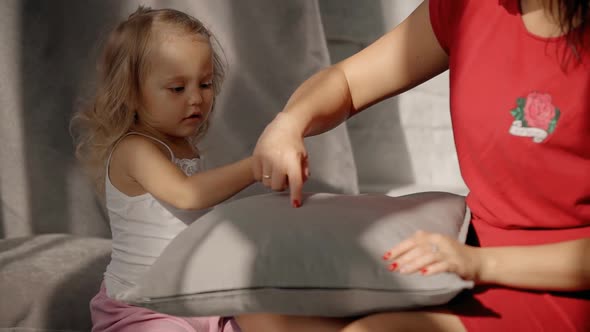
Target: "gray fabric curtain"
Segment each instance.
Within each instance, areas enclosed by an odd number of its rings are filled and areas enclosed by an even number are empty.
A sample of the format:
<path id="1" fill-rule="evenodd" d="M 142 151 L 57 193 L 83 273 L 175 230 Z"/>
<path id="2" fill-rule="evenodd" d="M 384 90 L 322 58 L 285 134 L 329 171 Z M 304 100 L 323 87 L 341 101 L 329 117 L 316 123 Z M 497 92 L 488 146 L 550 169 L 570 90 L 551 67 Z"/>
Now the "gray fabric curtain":
<path id="1" fill-rule="evenodd" d="M 67 124 L 81 97 L 89 95 L 93 88 L 95 63 L 99 43 L 114 24 L 137 8 L 139 1 L 117 1 L 113 0 L 73 1 L 4 0 L 0 4 L 0 137 L 0 238 L 5 238 L 44 233 L 64 233 L 108 237 L 110 233 L 104 213 L 89 184 L 83 176 L 73 157 L 73 148 Z M 225 52 L 229 65 L 229 73 L 219 100 L 212 128 L 203 145 L 212 164 L 219 165 L 245 157 L 251 153 L 257 139 L 264 127 L 282 107 L 298 84 L 317 70 L 330 64 L 317 1 L 303 0 L 278 1 L 268 0 L 235 1 L 230 0 L 142 1 L 152 7 L 170 7 L 186 11 L 204 21 L 216 35 Z M 342 126 L 336 130 L 307 140 L 313 177 L 305 187 L 306 191 L 358 193 L 356 169 L 346 128 Z M 245 191 L 240 196 L 268 192 L 257 184 Z"/>

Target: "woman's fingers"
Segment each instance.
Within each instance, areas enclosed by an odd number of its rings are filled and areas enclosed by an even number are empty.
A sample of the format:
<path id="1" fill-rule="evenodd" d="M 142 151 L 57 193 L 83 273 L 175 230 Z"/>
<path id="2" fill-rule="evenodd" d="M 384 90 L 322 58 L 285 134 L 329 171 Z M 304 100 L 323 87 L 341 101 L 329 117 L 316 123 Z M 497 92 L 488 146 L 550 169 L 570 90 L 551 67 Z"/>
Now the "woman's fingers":
<path id="1" fill-rule="evenodd" d="M 303 157 L 302 162 L 303 176 L 302 174 L 303 182 L 306 182 L 309 177 L 311 176 L 309 168 L 308 159 L 307 155 L 305 154 Z"/>
<path id="2" fill-rule="evenodd" d="M 398 260 L 398 270 L 400 273 L 407 274 L 415 273 L 422 270 L 429 265 L 436 263 L 440 260 L 437 254 L 428 251 L 421 247 L 415 249 L 415 255 L 410 256 L 411 253 L 409 253 L 403 257 Z"/>
<path id="3" fill-rule="evenodd" d="M 303 154 L 298 153 L 291 156 L 287 163 L 287 174 L 288 182 L 290 190 L 290 197 L 292 206 L 296 208 L 302 206 L 302 190 L 304 179 L 304 171 L 305 167 L 304 162 L 306 163 L 306 158 L 304 158 Z"/>
<path id="4" fill-rule="evenodd" d="M 421 231 L 418 231 L 411 237 L 401 242 L 383 255 L 383 259 L 389 261 L 389 269 L 393 271 L 397 271 L 404 274 L 409 274 L 419 272 L 426 275 L 432 266 L 436 266 L 435 271 L 442 272 L 441 268 L 448 267 L 446 255 L 441 248 L 447 248 L 444 242 L 444 237 L 438 234 L 429 233 Z M 431 270 L 430 274 L 434 273 Z"/>
<path id="5" fill-rule="evenodd" d="M 283 171 L 274 171 L 271 177 L 271 189 L 275 191 L 283 191 L 286 189 L 287 185 L 287 177 Z"/>
<path id="6" fill-rule="evenodd" d="M 436 262 L 423 267 L 420 269 L 420 273 L 423 275 L 427 276 L 444 272 L 446 272 L 450 271 L 450 266 L 449 262 L 445 261 L 439 261 L 441 262 Z"/>
<path id="7" fill-rule="evenodd" d="M 256 180 L 261 181 L 264 186 L 276 191 L 286 190 L 287 185 L 290 189 L 291 204 L 298 208 L 302 203 L 302 190 L 303 184 L 309 176 L 309 169 L 307 159 L 307 155 L 304 144 L 302 135 L 293 128 L 290 117 L 281 116 L 277 116 L 265 129 L 259 139 L 253 153 L 254 159 L 254 176 Z"/>
<path id="8" fill-rule="evenodd" d="M 398 256 L 390 259 L 392 260 L 389 266 L 389 270 L 396 270 L 401 273 L 408 274 L 417 272 L 428 265 L 437 262 L 440 258 L 440 253 L 431 251 L 430 246 L 422 244 L 417 244 Z"/>
<path id="9" fill-rule="evenodd" d="M 290 189 L 291 204 L 295 207 L 301 206 L 302 202 L 302 190 L 303 184 L 307 179 L 309 175 L 309 168 L 306 154 L 301 152 L 293 152 L 285 154 L 276 154 L 271 156 L 265 155 L 257 156 L 255 163 L 255 175 L 260 174 L 259 179 L 266 187 L 276 191 L 282 191 L 289 187 Z"/>
<path id="10" fill-rule="evenodd" d="M 388 251 L 383 255 L 383 259 L 386 260 L 396 260 L 401 256 L 412 249 L 417 246 L 416 237 L 417 236 L 413 236 L 401 242 Z"/>
<path id="11" fill-rule="evenodd" d="M 271 187 L 272 179 L 272 172 L 273 166 L 272 168 L 272 163 L 266 160 L 263 161 L 262 174 L 262 183 L 267 187 Z"/>
<path id="12" fill-rule="evenodd" d="M 476 280 L 480 272 L 482 264 L 482 260 L 481 255 L 478 249 L 458 242 L 457 240 L 441 234 L 418 231 L 411 237 L 401 242 L 385 253 L 382 258 L 388 262 L 388 269 L 405 274 L 416 273 L 418 272 L 424 275 L 431 275 L 443 272 L 449 272 L 454 273 L 467 280 Z"/>

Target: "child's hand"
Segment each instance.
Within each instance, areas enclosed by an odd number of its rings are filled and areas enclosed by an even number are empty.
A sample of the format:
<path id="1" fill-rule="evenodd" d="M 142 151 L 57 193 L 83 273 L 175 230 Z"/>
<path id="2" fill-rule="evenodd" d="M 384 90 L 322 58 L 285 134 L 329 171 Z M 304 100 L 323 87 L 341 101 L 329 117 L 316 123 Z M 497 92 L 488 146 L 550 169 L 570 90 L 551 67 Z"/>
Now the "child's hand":
<path id="1" fill-rule="evenodd" d="M 450 272 L 455 273 L 465 280 L 470 280 L 477 281 L 482 264 L 478 248 L 464 245 L 453 239 L 443 235 L 418 231 L 411 237 L 403 241 L 384 254 L 382 258 L 388 262 L 388 267 L 391 271 L 395 271 L 405 274 L 419 272 L 424 275 L 430 275 L 445 272 Z"/>

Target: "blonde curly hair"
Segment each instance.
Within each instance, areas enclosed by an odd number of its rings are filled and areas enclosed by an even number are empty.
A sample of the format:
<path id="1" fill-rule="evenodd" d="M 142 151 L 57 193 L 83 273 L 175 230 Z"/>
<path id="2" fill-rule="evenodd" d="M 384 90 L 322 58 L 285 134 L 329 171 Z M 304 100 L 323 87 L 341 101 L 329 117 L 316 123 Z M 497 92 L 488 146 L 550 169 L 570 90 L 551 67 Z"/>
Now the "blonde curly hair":
<path id="1" fill-rule="evenodd" d="M 107 39 L 98 62 L 98 84 L 95 95 L 86 107 L 80 109 L 71 119 L 70 131 L 74 140 L 76 157 L 84 166 L 96 187 L 97 192 L 102 196 L 104 192 L 107 159 L 115 143 L 130 130 L 136 119 L 136 113 L 140 104 L 140 82 L 145 78 L 147 71 L 147 58 L 155 24 L 164 24 L 188 33 L 206 37 L 212 49 L 214 70 L 213 83 L 214 96 L 218 95 L 224 74 L 224 64 L 221 57 L 219 45 L 209 30 L 197 19 L 183 12 L 171 9 L 161 9 L 155 10 L 148 7 L 141 6 L 111 32 Z M 193 145 L 205 134 L 209 126 L 208 119 L 189 140 Z M 213 102 L 213 109 L 215 104 L 215 96 Z"/>

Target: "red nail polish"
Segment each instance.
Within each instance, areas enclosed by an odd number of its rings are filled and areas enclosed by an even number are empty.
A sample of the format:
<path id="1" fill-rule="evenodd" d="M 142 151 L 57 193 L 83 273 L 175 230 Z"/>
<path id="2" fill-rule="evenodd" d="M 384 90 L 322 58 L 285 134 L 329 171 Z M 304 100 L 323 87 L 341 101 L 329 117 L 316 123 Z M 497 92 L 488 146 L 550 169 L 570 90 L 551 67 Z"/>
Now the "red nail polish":
<path id="1" fill-rule="evenodd" d="M 292 205 L 295 208 L 299 208 L 301 205 L 302 204 L 298 201 L 300 200 L 293 200 Z"/>
<path id="2" fill-rule="evenodd" d="M 393 263 L 389 266 L 389 270 L 391 271 L 395 270 L 398 266 L 398 263 L 395 262 Z"/>
<path id="3" fill-rule="evenodd" d="M 429 271 L 425 268 L 421 269 L 420 271 L 422 275 L 424 275 Z"/>
<path id="4" fill-rule="evenodd" d="M 391 253 L 389 252 L 388 252 L 384 254 L 382 258 L 384 259 L 382 260 L 387 260 L 391 257 Z"/>

